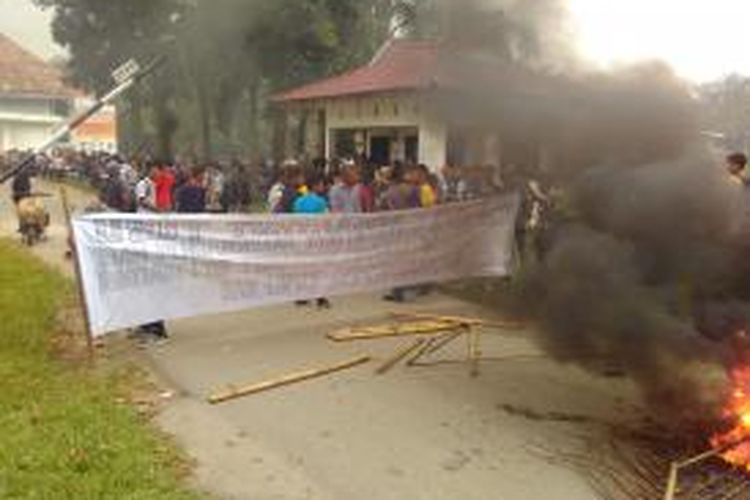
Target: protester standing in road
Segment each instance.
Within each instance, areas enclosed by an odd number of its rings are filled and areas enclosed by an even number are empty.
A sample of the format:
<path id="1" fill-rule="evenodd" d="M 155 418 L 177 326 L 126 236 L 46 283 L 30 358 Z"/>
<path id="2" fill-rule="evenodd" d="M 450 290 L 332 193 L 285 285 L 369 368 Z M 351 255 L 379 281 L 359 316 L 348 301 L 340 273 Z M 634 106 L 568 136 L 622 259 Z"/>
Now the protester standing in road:
<path id="1" fill-rule="evenodd" d="M 134 191 L 136 204 L 136 209 L 138 213 L 153 213 L 158 212 L 157 203 L 157 191 L 155 182 L 151 179 L 157 178 L 159 171 L 158 167 L 153 166 L 150 170 L 143 175 L 142 179 L 137 183 Z M 164 321 L 159 321 L 144 325 L 138 328 L 136 333 L 144 344 L 151 343 L 162 343 L 168 340 L 168 335 Z"/>
<path id="2" fill-rule="evenodd" d="M 401 164 L 395 164 L 391 173 L 390 184 L 381 198 L 381 210 L 389 211 L 414 209 L 420 207 L 420 199 L 418 189 L 414 186 L 414 182 L 408 182 L 414 175 L 414 167 L 408 168 Z"/>
<path id="3" fill-rule="evenodd" d="M 365 197 L 362 186 L 360 183 L 360 171 L 357 165 L 350 163 L 344 166 L 341 173 L 341 182 L 334 186 L 329 193 L 330 206 L 333 213 L 364 213 Z"/>
<path id="4" fill-rule="evenodd" d="M 169 167 L 162 163 L 159 163 L 156 170 L 153 180 L 156 188 L 156 207 L 159 212 L 170 212 L 173 208 L 173 190 L 176 180 L 175 176 Z"/>
<path id="5" fill-rule="evenodd" d="M 131 198 L 128 194 L 127 189 L 121 178 L 119 164 L 111 163 L 107 169 L 107 177 L 103 187 L 100 193 L 100 200 L 104 205 L 113 210 L 120 212 L 132 212 L 133 208 L 131 202 Z"/>
<path id="6" fill-rule="evenodd" d="M 454 166 L 448 164 L 443 167 L 438 178 L 439 186 L 439 198 L 441 203 L 455 203 L 465 200 L 465 185 L 458 169 Z"/>
<path id="7" fill-rule="evenodd" d="M 330 212 L 326 194 L 327 188 L 325 179 L 322 175 L 314 174 L 308 178 L 306 184 L 308 188 L 308 192 L 295 200 L 293 207 L 293 212 L 297 214 L 319 215 Z"/>
<path id="8" fill-rule="evenodd" d="M 391 182 L 382 199 L 380 209 L 388 211 L 408 210 L 420 208 L 420 195 L 418 187 L 416 185 L 416 167 L 405 167 L 401 164 L 396 164 L 391 174 Z M 415 295 L 414 289 L 406 287 L 400 287 L 394 289 L 388 294 L 384 296 L 384 300 L 402 303 L 410 299 Z"/>
<path id="9" fill-rule="evenodd" d="M 152 179 L 156 176 L 157 169 L 152 167 L 143 175 L 141 179 L 136 185 L 134 189 L 137 213 L 151 213 L 156 211 L 156 189 L 155 184 Z"/>
<path id="10" fill-rule="evenodd" d="M 234 166 L 234 170 L 228 182 L 225 192 L 225 201 L 228 211 L 237 213 L 241 212 L 251 205 L 252 201 L 252 188 L 248 172 L 243 164 L 237 161 Z"/>
<path id="11" fill-rule="evenodd" d="M 206 200 L 207 195 L 203 180 L 204 171 L 197 167 L 192 170 L 191 175 L 187 183 L 178 189 L 176 196 L 176 200 L 177 212 L 182 213 L 205 213 L 207 206 Z"/>
<path id="12" fill-rule="evenodd" d="M 282 171 L 277 180 L 271 186 L 268 191 L 266 198 L 267 208 L 270 213 L 277 213 L 278 211 L 279 205 L 283 195 L 284 189 L 284 175 Z"/>
<path id="13" fill-rule="evenodd" d="M 300 165 L 295 162 L 289 162 L 283 167 L 281 195 L 274 205 L 273 213 L 294 213 L 294 206 L 295 202 L 300 196 L 304 196 L 308 191 L 305 182 L 304 171 Z"/>
<path id="14" fill-rule="evenodd" d="M 433 184 L 430 182 L 431 178 L 431 174 L 427 166 L 422 163 L 415 168 L 413 175 L 413 179 L 418 189 L 420 203 L 420 207 L 425 208 L 433 208 L 437 203 L 437 195 Z"/>
<path id="15" fill-rule="evenodd" d="M 294 213 L 298 214 L 315 215 L 322 215 L 329 212 L 329 207 L 325 195 L 327 189 L 327 185 L 324 176 L 317 174 L 313 174 L 307 181 L 308 193 L 298 197 L 294 203 Z M 319 309 L 327 309 L 331 308 L 331 302 L 326 298 L 322 297 L 317 299 L 317 305 Z M 304 305 L 309 302 L 299 300 L 298 305 Z"/>

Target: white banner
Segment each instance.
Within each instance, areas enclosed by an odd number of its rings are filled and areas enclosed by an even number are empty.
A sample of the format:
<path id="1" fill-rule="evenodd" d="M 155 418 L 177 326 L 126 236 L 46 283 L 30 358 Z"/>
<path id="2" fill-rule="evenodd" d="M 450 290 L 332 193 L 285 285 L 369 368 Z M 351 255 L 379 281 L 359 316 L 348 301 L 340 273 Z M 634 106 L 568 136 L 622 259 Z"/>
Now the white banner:
<path id="1" fill-rule="evenodd" d="M 98 335 L 159 320 L 167 320 L 241 310 L 256 306 L 369 291 L 385 291 L 393 287 L 447 281 L 467 277 L 509 275 L 512 255 L 514 226 L 519 204 L 517 195 L 488 200 L 444 206 L 432 209 L 353 215 L 298 216 L 99 214 L 78 217 L 72 222 L 92 330 Z"/>

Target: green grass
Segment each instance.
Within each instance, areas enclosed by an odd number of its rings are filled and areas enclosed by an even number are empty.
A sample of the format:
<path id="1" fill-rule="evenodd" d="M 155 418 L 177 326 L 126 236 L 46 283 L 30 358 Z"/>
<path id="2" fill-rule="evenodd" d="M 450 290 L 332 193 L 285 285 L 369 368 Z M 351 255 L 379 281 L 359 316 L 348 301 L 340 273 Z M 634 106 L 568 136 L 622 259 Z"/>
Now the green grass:
<path id="1" fill-rule="evenodd" d="M 121 400 L 128 383 L 121 375 L 104 375 L 55 359 L 51 353 L 56 314 L 64 297 L 69 297 L 71 284 L 9 242 L 0 240 L 0 499 L 96 500 L 103 499 L 195 499 L 200 497 L 181 484 L 180 471 L 182 463 L 176 450 L 141 417 L 135 409 Z"/>

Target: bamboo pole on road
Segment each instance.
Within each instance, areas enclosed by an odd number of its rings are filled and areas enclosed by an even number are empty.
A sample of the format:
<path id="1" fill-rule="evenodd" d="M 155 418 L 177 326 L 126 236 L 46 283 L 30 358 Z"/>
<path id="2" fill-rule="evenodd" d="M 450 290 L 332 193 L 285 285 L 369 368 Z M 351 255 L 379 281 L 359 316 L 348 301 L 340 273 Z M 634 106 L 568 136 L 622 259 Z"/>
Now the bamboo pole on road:
<path id="1" fill-rule="evenodd" d="M 208 398 L 208 402 L 213 405 L 219 404 L 232 400 L 251 395 L 317 378 L 356 367 L 371 361 L 371 356 L 361 356 L 351 360 L 334 365 L 315 369 L 310 369 L 294 373 L 281 377 L 241 387 L 228 387 L 226 390 L 215 393 Z"/>

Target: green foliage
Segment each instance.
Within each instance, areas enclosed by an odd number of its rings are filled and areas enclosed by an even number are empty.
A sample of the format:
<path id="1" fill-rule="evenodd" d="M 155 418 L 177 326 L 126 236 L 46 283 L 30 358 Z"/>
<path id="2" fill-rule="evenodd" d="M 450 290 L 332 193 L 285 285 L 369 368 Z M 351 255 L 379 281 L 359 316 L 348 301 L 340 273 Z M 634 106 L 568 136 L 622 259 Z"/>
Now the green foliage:
<path id="1" fill-rule="evenodd" d="M 130 58 L 142 58 L 159 53 L 167 42 L 171 24 L 184 10 L 184 4 L 179 0 L 33 0 L 36 4 L 44 8 L 54 9 L 53 36 L 58 43 L 70 49 L 69 73 L 73 82 L 87 89 L 101 92 L 111 87 L 111 72 Z"/>
<path id="2" fill-rule="evenodd" d="M 106 0 L 34 0 L 39 6 L 54 10 L 53 32 L 56 41 L 69 49 L 71 56 L 69 67 L 71 80 L 86 89 L 101 92 L 112 85 L 110 72 L 131 57 L 143 61 L 162 53 L 168 55 L 171 65 L 130 95 L 122 107 L 123 123 L 130 136 L 125 138 L 133 150 L 145 143 L 161 143 L 164 149 L 171 149 L 174 138 L 185 144 L 200 144 L 201 156 L 211 156 L 216 136 L 231 140 L 240 129 L 256 137 L 264 120 L 267 97 L 274 92 L 343 70 L 367 60 L 387 36 L 391 13 L 391 0 Z M 243 127 L 243 120 L 252 122 Z"/>
<path id="3" fill-rule="evenodd" d="M 156 433 L 145 428 L 132 408 L 114 401 L 123 388 L 123 377 L 115 376 L 103 379 L 84 371 L 77 371 L 52 359 L 49 352 L 56 311 L 61 297 L 70 292 L 70 284 L 7 241 L 0 241 L 0 322 L 3 326 L 0 338 L 0 377 L 4 386 L 0 394 L 0 497 L 7 499 L 112 499 L 125 498 L 178 500 L 197 498 L 179 485 L 177 469 L 178 456 Z"/>
<path id="4" fill-rule="evenodd" d="M 131 57 L 144 62 L 158 54 L 166 54 L 170 64 L 127 95 L 120 104 L 121 142 L 130 153 L 146 150 L 160 156 L 177 152 L 208 159 L 222 153 L 241 153 L 252 156 L 269 152 L 263 139 L 273 127 L 269 97 L 279 91 L 343 71 L 366 62 L 394 32 L 418 38 L 438 38 L 457 49 L 478 52 L 504 61 L 537 59 L 543 52 L 543 40 L 553 44 L 554 25 L 548 30 L 540 19 L 560 19 L 557 2 L 511 2 L 501 9 L 496 3 L 480 0 L 235 0 L 32 0 L 38 5 L 54 11 L 53 37 L 70 51 L 70 80 L 97 93 L 111 86 L 110 72 Z"/>

